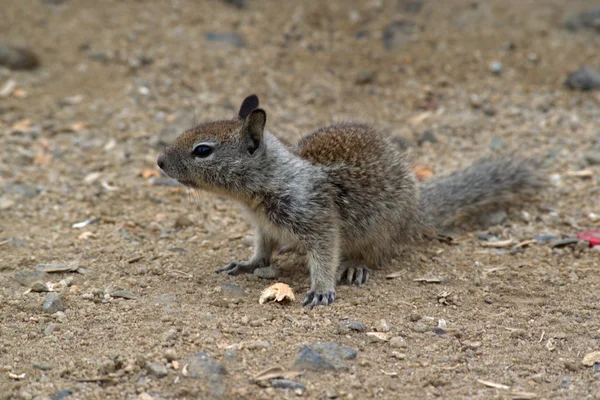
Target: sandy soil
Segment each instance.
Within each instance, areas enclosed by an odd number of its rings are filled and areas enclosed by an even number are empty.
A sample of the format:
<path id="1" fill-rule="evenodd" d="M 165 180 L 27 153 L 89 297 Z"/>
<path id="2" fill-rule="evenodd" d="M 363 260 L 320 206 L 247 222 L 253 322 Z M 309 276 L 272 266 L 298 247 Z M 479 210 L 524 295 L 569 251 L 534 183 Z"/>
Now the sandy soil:
<path id="1" fill-rule="evenodd" d="M 431 0 L 307 1 L 248 0 L 242 9 L 220 1 L 21 1 L 5 1 L 0 12 L 0 38 L 7 43 L 25 46 L 40 55 L 41 67 L 30 71 L 0 70 L 0 88 L 12 80 L 16 84 L 0 101 L 0 399 L 295 398 L 563 398 L 600 398 L 600 368 L 583 364 L 584 356 L 600 349 L 600 253 L 580 243 L 558 248 L 539 242 L 521 249 L 485 247 L 488 237 L 520 243 L 546 234 L 568 239 L 584 229 L 598 228 L 600 167 L 585 160 L 587 154 L 600 151 L 600 92 L 574 92 L 563 87 L 567 75 L 583 65 L 600 66 L 600 35 L 592 30 L 571 32 L 561 27 L 562 20 L 594 5 L 596 1 L 435 1 Z M 213 273 L 217 267 L 249 257 L 252 229 L 229 200 L 172 186 L 156 175 L 155 157 L 162 148 L 196 120 L 231 117 L 245 95 L 255 92 L 260 96 L 273 131 L 291 142 L 325 124 L 348 119 L 370 122 L 410 142 L 415 161 L 439 176 L 491 152 L 519 152 L 540 158 L 552 184 L 536 203 L 513 208 L 492 227 L 467 227 L 453 232 L 461 240 L 417 246 L 378 272 L 364 288 L 341 286 L 334 306 L 307 310 L 301 304 L 308 278 L 295 255 L 275 258 L 298 299 L 290 304 L 258 305 L 259 293 L 272 282 L 251 276 L 227 277 Z M 358 352 L 335 371 L 292 372 L 300 345 L 334 341 Z M 284 371 L 276 374 L 303 384 L 305 389 L 276 389 L 270 379 L 254 379 L 259 372 L 279 365 Z M 43 312 L 42 305 L 48 297 L 43 284 L 59 292 L 58 313 Z M 78 271 L 40 273 L 37 265 L 69 265 Z M 366 332 L 384 329 L 390 341 L 377 341 Z M 570 176 L 569 171 L 590 170 L 592 177 Z M 427 130 L 437 141 L 417 144 Z M 387 25 L 396 21 L 396 35 L 384 35 Z M 361 323 L 365 331 L 347 329 L 349 322 Z M 502 63 L 501 74 L 491 72 L 492 62 Z M 193 355 L 203 351 L 211 361 Z"/>

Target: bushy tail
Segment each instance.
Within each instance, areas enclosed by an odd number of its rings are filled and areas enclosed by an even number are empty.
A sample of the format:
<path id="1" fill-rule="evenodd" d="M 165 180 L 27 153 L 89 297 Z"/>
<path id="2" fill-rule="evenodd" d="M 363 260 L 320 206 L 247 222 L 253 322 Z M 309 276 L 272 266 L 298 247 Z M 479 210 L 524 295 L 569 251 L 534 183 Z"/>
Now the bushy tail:
<path id="1" fill-rule="evenodd" d="M 430 226 L 435 229 L 442 229 L 487 210 L 509 204 L 521 202 L 530 199 L 546 186 L 546 181 L 539 171 L 536 164 L 530 160 L 521 160 L 505 156 L 481 159 L 465 169 L 454 172 L 447 176 L 424 183 L 421 190 L 426 216 Z"/>

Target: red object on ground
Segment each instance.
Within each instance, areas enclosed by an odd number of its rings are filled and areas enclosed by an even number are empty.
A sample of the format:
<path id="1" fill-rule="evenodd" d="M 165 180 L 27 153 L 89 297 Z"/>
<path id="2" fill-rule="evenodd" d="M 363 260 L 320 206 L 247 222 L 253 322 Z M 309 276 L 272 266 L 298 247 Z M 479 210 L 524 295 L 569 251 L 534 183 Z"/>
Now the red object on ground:
<path id="1" fill-rule="evenodd" d="M 589 241 L 590 245 L 590 247 L 593 247 L 597 245 L 600 245 L 600 229 L 596 230 L 592 230 L 581 232 L 577 235 L 577 238 L 581 240 Z"/>

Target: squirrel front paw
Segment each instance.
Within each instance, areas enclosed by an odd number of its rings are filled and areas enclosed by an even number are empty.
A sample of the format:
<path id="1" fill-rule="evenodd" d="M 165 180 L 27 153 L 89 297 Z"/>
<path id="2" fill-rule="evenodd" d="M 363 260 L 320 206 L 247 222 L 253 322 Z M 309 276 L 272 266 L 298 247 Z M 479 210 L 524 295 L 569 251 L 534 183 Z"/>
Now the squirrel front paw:
<path id="1" fill-rule="evenodd" d="M 218 274 L 223 272 L 229 275 L 234 276 L 245 273 L 251 274 L 255 269 L 266 267 L 267 263 L 263 260 L 256 262 L 252 261 L 238 262 L 233 262 L 226 266 L 216 271 Z"/>
<path id="2" fill-rule="evenodd" d="M 307 292 L 303 305 L 304 306 L 308 306 L 311 310 L 316 306 L 322 305 L 324 306 L 332 304 L 334 302 L 336 294 L 335 290 L 324 291 L 318 290 L 311 290 Z"/>

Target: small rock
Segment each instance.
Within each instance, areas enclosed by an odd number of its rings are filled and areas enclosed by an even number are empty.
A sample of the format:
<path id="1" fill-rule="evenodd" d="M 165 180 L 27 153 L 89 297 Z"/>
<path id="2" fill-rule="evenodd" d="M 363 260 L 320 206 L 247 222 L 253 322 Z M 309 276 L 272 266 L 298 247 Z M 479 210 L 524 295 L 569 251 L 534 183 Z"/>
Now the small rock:
<path id="1" fill-rule="evenodd" d="M 176 340 L 178 336 L 178 332 L 177 329 L 173 328 L 170 329 L 164 333 L 163 338 L 164 341 L 169 342 Z"/>
<path id="2" fill-rule="evenodd" d="M 51 398 L 51 400 L 62 400 L 68 397 L 73 393 L 72 390 L 68 389 L 64 389 L 54 394 Z"/>
<path id="3" fill-rule="evenodd" d="M 381 343 L 385 342 L 389 340 L 389 338 L 387 334 L 382 332 L 367 332 L 367 335 L 369 343 Z"/>
<path id="4" fill-rule="evenodd" d="M 340 363 L 344 360 L 349 360 L 357 358 L 357 352 L 351 348 L 332 342 L 317 342 L 311 346 L 312 350 L 321 355 L 327 358 L 335 363 Z"/>
<path id="5" fill-rule="evenodd" d="M 172 361 L 178 359 L 176 351 L 173 349 L 166 349 L 163 354 L 165 358 L 169 361 Z"/>
<path id="6" fill-rule="evenodd" d="M 247 7 L 247 0 L 221 0 L 225 3 L 234 7 L 239 8 L 237 9 L 242 9 Z"/>
<path id="7" fill-rule="evenodd" d="M 500 75 L 501 74 L 503 70 L 503 66 L 501 62 L 497 61 L 495 61 L 490 64 L 490 72 L 491 72 L 496 75 Z"/>
<path id="8" fill-rule="evenodd" d="M 427 142 L 432 143 L 437 143 L 437 139 L 434 133 L 430 130 L 427 130 L 422 133 L 417 142 L 419 146 L 421 146 L 425 143 Z"/>
<path id="9" fill-rule="evenodd" d="M 577 90 L 586 91 L 594 90 L 600 88 L 600 71 L 597 70 L 590 67 L 585 66 L 570 74 L 564 84 L 569 88 L 573 90 Z"/>
<path id="10" fill-rule="evenodd" d="M 381 319 L 377 324 L 375 328 L 378 332 L 389 332 L 390 330 L 389 324 L 388 323 L 385 319 Z"/>
<path id="11" fill-rule="evenodd" d="M 406 355 L 405 353 L 401 353 L 394 351 L 393 350 L 392 355 L 393 357 L 399 360 L 403 360 L 406 359 Z"/>
<path id="12" fill-rule="evenodd" d="M 391 338 L 389 342 L 391 347 L 396 348 L 406 348 L 407 346 L 407 344 L 404 338 L 399 336 L 398 336 Z"/>
<path id="13" fill-rule="evenodd" d="M 560 248 L 572 245 L 576 245 L 577 244 L 579 240 L 576 238 L 565 238 L 567 239 L 562 239 L 554 241 L 550 245 L 551 248 Z"/>
<path id="14" fill-rule="evenodd" d="M 210 42 L 214 42 L 224 44 L 231 45 L 235 47 L 240 48 L 244 47 L 244 41 L 240 35 L 236 33 L 232 32 L 207 32 L 204 39 Z"/>
<path id="15" fill-rule="evenodd" d="M 585 355 L 582 361 L 582 364 L 586 366 L 594 366 L 594 364 L 600 364 L 600 351 L 595 351 Z"/>
<path id="16" fill-rule="evenodd" d="M 48 292 L 50 291 L 47 285 L 43 282 L 39 281 L 36 281 L 31 284 L 30 288 L 32 292 L 37 292 L 39 293 Z"/>
<path id="17" fill-rule="evenodd" d="M 111 292 L 110 296 L 114 298 L 134 299 L 137 299 L 138 297 L 137 295 L 129 291 L 123 290 L 116 290 L 112 292 Z"/>
<path id="18" fill-rule="evenodd" d="M 228 298 L 241 298 L 245 296 L 246 296 L 246 294 L 243 288 L 242 289 L 239 285 L 228 283 L 226 283 L 221 285 L 221 290 L 223 295 Z"/>
<path id="19" fill-rule="evenodd" d="M 305 385 L 299 382 L 291 380 L 285 379 L 272 379 L 271 382 L 272 387 L 280 389 L 284 389 L 299 390 L 304 393 L 305 387 L 306 389 Z"/>
<path id="20" fill-rule="evenodd" d="M 577 31 L 583 29 L 595 30 L 600 33 L 600 7 L 595 7 L 588 10 L 584 11 L 579 14 L 569 18 L 562 25 L 567 29 L 571 31 Z"/>
<path id="21" fill-rule="evenodd" d="M 586 161 L 588 165 L 600 165 L 600 152 L 597 152 L 593 153 L 587 153 L 585 156 L 585 161 Z"/>
<path id="22" fill-rule="evenodd" d="M 325 394 L 327 398 L 332 399 L 337 399 L 339 396 L 339 394 L 337 390 L 333 388 L 327 388 Z"/>
<path id="23" fill-rule="evenodd" d="M 351 331 L 364 332 L 365 330 L 364 326 L 359 322 L 354 321 L 352 322 L 340 322 L 338 328 L 338 333 L 343 334 L 347 333 Z"/>
<path id="24" fill-rule="evenodd" d="M 335 370 L 336 368 L 333 363 L 328 360 L 312 350 L 310 347 L 307 346 L 301 350 L 297 356 L 292 366 L 292 369 L 301 371 L 303 370 L 314 371 L 318 371 Z"/>
<path id="25" fill-rule="evenodd" d="M 479 219 L 479 222 L 482 226 L 487 227 L 499 225 L 505 222 L 507 218 L 507 213 L 503 210 L 499 210 L 493 212 L 482 215 Z"/>
<path id="26" fill-rule="evenodd" d="M 42 310 L 47 313 L 53 314 L 60 311 L 64 311 L 65 307 L 61 298 L 58 293 L 53 292 L 49 294 L 42 306 Z"/>
<path id="27" fill-rule="evenodd" d="M 265 349 L 270 347 L 270 343 L 267 341 L 252 341 L 254 342 L 245 343 L 244 348 L 251 350 Z"/>
<path id="28" fill-rule="evenodd" d="M 408 20 L 397 20 L 399 21 L 394 21 L 387 25 L 384 31 L 383 38 L 385 48 L 389 50 L 397 48 L 410 41 L 414 35 L 418 32 L 418 27 L 415 22 Z"/>
<path id="29" fill-rule="evenodd" d="M 29 271 L 25 271 L 17 273 L 14 278 L 20 285 L 27 287 L 31 287 L 32 284 L 36 282 L 45 282 L 48 278 L 47 274 L 40 271 L 30 270 Z"/>
<path id="30" fill-rule="evenodd" d="M 200 352 L 188 357 L 187 361 L 180 363 L 183 365 L 187 365 L 187 376 L 195 379 L 204 378 L 209 378 L 227 374 L 225 367 L 224 367 L 204 352 Z"/>
<path id="31" fill-rule="evenodd" d="M 377 75 L 376 72 L 372 71 L 360 71 L 357 75 L 355 82 L 356 84 L 361 85 L 372 83 L 375 81 Z"/>
<path id="32" fill-rule="evenodd" d="M 183 215 L 179 215 L 175 221 L 174 224 L 174 228 L 179 229 L 183 229 L 190 226 L 193 226 L 194 224 L 187 216 Z"/>
<path id="33" fill-rule="evenodd" d="M 549 234 L 543 234 L 545 235 L 540 235 L 535 238 L 536 242 L 539 243 L 548 243 L 558 238 L 557 237 L 557 236 Z"/>
<path id="34" fill-rule="evenodd" d="M 419 321 L 412 326 L 412 330 L 419 333 L 423 333 L 429 331 L 429 327 L 424 323 Z"/>
<path id="35" fill-rule="evenodd" d="M 12 70 L 27 70 L 36 68 L 39 64 L 39 60 L 36 54 L 29 49 L 7 45 L 8 44 L 0 44 L 0 64 Z"/>
<path id="36" fill-rule="evenodd" d="M 150 375 L 160 379 L 168 375 L 168 371 L 166 367 L 164 365 L 153 363 L 147 363 L 146 366 L 146 370 L 148 373 Z"/>
<path id="37" fill-rule="evenodd" d="M 46 363 L 32 363 L 32 367 L 35 369 L 41 370 L 44 371 L 48 371 L 53 369 L 53 365 Z"/>
<path id="38" fill-rule="evenodd" d="M 275 279 L 280 277 L 281 275 L 281 269 L 273 266 L 267 266 L 269 267 L 258 268 L 253 271 L 253 275 L 260 278 L 267 279 Z"/>
<path id="39" fill-rule="evenodd" d="M 478 349 L 483 344 L 480 342 L 468 341 L 464 341 L 460 344 L 464 347 L 462 348 L 471 349 Z"/>

